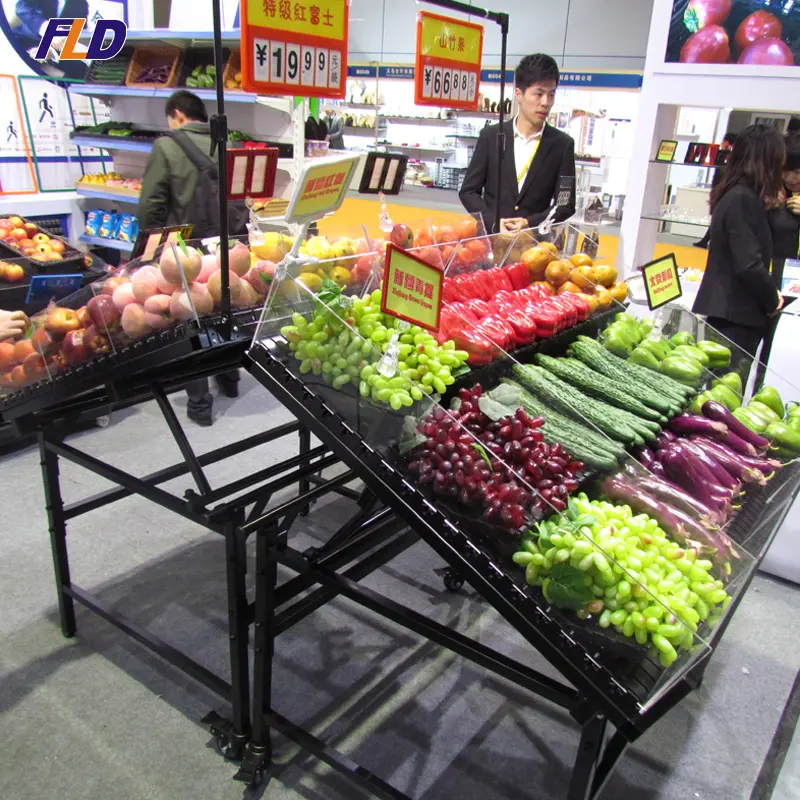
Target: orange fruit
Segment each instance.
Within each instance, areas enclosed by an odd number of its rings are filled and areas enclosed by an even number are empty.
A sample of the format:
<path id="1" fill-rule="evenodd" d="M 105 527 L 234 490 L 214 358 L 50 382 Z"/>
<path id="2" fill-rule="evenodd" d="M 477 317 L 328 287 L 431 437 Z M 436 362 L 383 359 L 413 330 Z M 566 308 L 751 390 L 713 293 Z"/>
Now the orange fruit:
<path id="1" fill-rule="evenodd" d="M 13 368 L 17 362 L 15 358 L 15 346 L 8 342 L 2 342 L 0 345 L 0 372 L 6 372 Z"/>
<path id="2" fill-rule="evenodd" d="M 478 234 L 478 221 L 471 217 L 461 220 L 455 227 L 457 236 L 460 239 L 475 238 Z"/>
<path id="3" fill-rule="evenodd" d="M 620 281 L 613 284 L 608 291 L 614 300 L 621 303 L 627 299 L 628 295 L 628 290 L 627 285 L 623 282 Z"/>
<path id="4" fill-rule="evenodd" d="M 571 271 L 569 279 L 572 282 L 576 284 L 583 290 L 593 291 L 595 285 L 593 280 L 594 276 L 593 269 L 587 266 L 580 266 L 582 267 L 577 267 Z"/>
<path id="5" fill-rule="evenodd" d="M 454 227 L 449 225 L 444 225 L 435 229 L 435 237 L 438 244 L 455 242 L 458 238 Z"/>
<path id="6" fill-rule="evenodd" d="M 533 247 L 523 252 L 521 260 L 529 268 L 532 278 L 537 279 L 543 278 L 548 264 L 555 260 L 555 256 L 549 250 L 538 247 Z"/>
<path id="7" fill-rule="evenodd" d="M 589 304 L 590 309 L 590 313 L 595 313 L 598 309 L 599 302 L 597 296 L 593 294 L 583 294 Z"/>
<path id="8" fill-rule="evenodd" d="M 575 293 L 581 293 L 581 288 L 577 285 L 571 281 L 567 281 L 557 288 L 557 294 L 561 294 L 566 292 Z"/>
<path id="9" fill-rule="evenodd" d="M 612 305 L 613 301 L 612 296 L 608 290 L 604 288 L 599 288 L 595 296 L 597 300 L 598 310 L 602 311 L 607 309 Z"/>
<path id="10" fill-rule="evenodd" d="M 594 268 L 595 282 L 600 285 L 607 288 L 613 285 L 616 280 L 618 275 L 615 267 L 606 265 L 596 265 Z"/>
<path id="11" fill-rule="evenodd" d="M 27 356 L 35 352 L 35 350 L 30 340 L 25 339 L 17 342 L 14 346 L 14 359 L 19 365 L 23 362 Z"/>
<path id="12" fill-rule="evenodd" d="M 556 260 L 547 265 L 545 272 L 545 276 L 548 282 L 556 286 L 563 284 L 568 280 L 572 269 L 572 263 L 566 260 Z"/>
<path id="13" fill-rule="evenodd" d="M 415 238 L 414 245 L 416 247 L 425 247 L 430 246 L 434 243 L 433 238 L 429 230 L 422 230 L 417 233 Z"/>
<path id="14" fill-rule="evenodd" d="M 591 267 L 593 264 L 593 259 L 586 254 L 582 253 L 575 253 L 569 257 L 569 260 L 577 267 L 587 266 Z"/>
<path id="15" fill-rule="evenodd" d="M 554 243 L 548 242 L 538 242 L 537 247 L 545 249 L 550 251 L 553 255 L 558 256 L 558 250 Z"/>

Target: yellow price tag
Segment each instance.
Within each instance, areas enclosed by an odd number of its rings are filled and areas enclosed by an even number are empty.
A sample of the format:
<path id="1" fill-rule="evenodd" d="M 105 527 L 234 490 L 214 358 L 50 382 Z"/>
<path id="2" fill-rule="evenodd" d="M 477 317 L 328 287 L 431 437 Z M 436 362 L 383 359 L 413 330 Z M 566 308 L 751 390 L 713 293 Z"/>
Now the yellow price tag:
<path id="1" fill-rule="evenodd" d="M 676 153 L 678 142 L 671 140 L 662 140 L 655 160 L 663 162 L 672 162 Z"/>
<path id="2" fill-rule="evenodd" d="M 382 312 L 435 332 L 439 329 L 442 300 L 443 273 L 440 268 L 429 264 L 390 243 L 387 247 L 383 279 L 381 308 Z"/>
<path id="3" fill-rule="evenodd" d="M 481 66 L 483 35 L 484 31 L 482 26 L 444 17 L 426 12 L 418 13 L 419 26 L 418 53 L 423 56 L 428 56 L 460 63 Z"/>
<path id="4" fill-rule="evenodd" d="M 648 305 L 651 310 L 658 308 L 682 296 L 682 289 L 677 265 L 674 254 L 670 254 L 645 265 L 641 269 L 644 276 Z"/>
<path id="5" fill-rule="evenodd" d="M 340 207 L 350 183 L 359 157 L 355 156 L 348 158 L 340 158 L 333 161 L 321 158 L 317 164 L 311 159 L 298 182 L 297 188 L 287 210 L 286 221 L 291 222 L 312 218 L 316 219 Z"/>

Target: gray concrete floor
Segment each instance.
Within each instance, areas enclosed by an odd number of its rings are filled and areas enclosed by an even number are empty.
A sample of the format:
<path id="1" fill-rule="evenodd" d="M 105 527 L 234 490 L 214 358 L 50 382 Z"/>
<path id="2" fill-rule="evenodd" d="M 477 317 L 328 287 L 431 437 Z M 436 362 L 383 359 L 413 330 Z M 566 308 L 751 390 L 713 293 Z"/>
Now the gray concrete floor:
<path id="1" fill-rule="evenodd" d="M 0 561 L 0 706 L 5 736 L 0 752 L 0 798 L 11 800 L 187 800 L 253 797 L 323 800 L 353 800 L 363 795 L 279 738 L 278 767 L 270 783 L 253 792 L 230 780 L 236 768 L 218 757 L 199 721 L 210 708 L 225 710 L 215 698 L 95 616 L 78 608 L 78 637 L 67 642 L 59 632 L 37 452 L 30 450 L 2 458 Z M 557 800 L 564 797 L 579 736 L 573 721 L 559 710 L 343 600 L 330 603 L 280 638 L 276 656 L 276 709 L 307 726 L 415 798 L 427 800 Z M 800 664 L 800 606 L 795 588 L 758 576 L 710 664 L 704 686 L 658 723 L 625 755 L 604 796 L 606 800 L 748 800 Z M 227 645 L 222 543 L 218 538 L 134 497 L 70 523 L 69 534 L 74 580 L 214 669 L 226 675 Z M 366 580 L 369 586 L 546 672 L 552 671 L 473 591 L 447 594 L 432 571 L 442 563 L 421 543 Z M 115 417 L 110 427 L 74 436 L 71 443 L 134 473 L 144 474 L 178 459 L 155 405 L 147 404 Z M 276 424 L 288 415 L 246 374 L 241 399 L 216 401 L 219 418 L 211 429 L 187 429 L 199 453 Z M 353 510 L 346 500 L 321 502 L 298 527 L 297 546 L 318 542 Z M 212 481 L 228 480 L 292 454 L 294 448 L 269 446 L 210 470 Z M 68 464 L 61 470 L 67 503 L 106 487 L 106 482 Z M 190 485 L 184 478 L 166 486 L 179 492 Z M 180 394 L 173 399 L 182 416 L 186 399 Z"/>

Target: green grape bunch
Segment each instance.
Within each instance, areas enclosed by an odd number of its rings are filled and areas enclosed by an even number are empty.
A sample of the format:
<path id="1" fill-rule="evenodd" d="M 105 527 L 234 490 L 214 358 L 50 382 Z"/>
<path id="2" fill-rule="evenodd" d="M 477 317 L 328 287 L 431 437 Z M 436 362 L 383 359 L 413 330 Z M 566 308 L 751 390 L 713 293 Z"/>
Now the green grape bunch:
<path id="1" fill-rule="evenodd" d="M 422 400 L 425 395 L 444 394 L 455 381 L 454 372 L 463 369 L 470 354 L 457 350 L 454 341 L 447 341 L 440 345 L 432 334 L 417 325 L 411 325 L 381 311 L 381 291 L 377 290 L 363 298 L 350 298 L 342 294 L 342 287 L 326 280 L 316 300 L 314 312 L 309 320 L 300 313 L 293 313 L 291 325 L 283 327 L 281 331 L 296 359 L 300 361 L 299 373 L 318 376 L 338 390 L 352 383 L 363 398 L 389 405 L 396 411 Z"/>
<path id="2" fill-rule="evenodd" d="M 522 549 L 513 556 L 514 563 L 525 568 L 525 579 L 529 586 L 541 586 L 547 600 L 557 607 L 574 609 L 582 620 L 596 615 L 600 628 L 613 627 L 620 633 L 642 645 L 652 644 L 663 667 L 668 667 L 677 660 L 679 651 L 693 649 L 698 626 L 703 622 L 714 628 L 731 601 L 722 581 L 712 576 L 713 564 L 670 540 L 655 520 L 644 514 L 634 515 L 630 507 L 602 501 L 591 501 L 582 493 L 570 500 L 567 513 L 553 517 L 522 536 Z"/>

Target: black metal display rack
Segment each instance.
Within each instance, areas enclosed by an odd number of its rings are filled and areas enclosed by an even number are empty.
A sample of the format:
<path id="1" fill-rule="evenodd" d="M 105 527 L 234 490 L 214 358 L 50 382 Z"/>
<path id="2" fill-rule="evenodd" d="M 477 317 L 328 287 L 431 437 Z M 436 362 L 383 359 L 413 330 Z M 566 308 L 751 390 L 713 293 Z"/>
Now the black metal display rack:
<path id="1" fill-rule="evenodd" d="M 756 570 L 750 572 L 721 624 L 707 635 L 707 647 L 685 661 L 679 674 L 672 681 L 638 649 L 604 637 L 602 630 L 585 625 L 548 604 L 540 592 L 530 591 L 504 560 L 473 535 L 444 506 L 436 505 L 405 477 L 401 462 L 388 447 L 377 450 L 362 433 L 381 422 L 368 419 L 379 411 L 357 398 L 345 402 L 325 384 L 311 384 L 293 370 L 291 357 L 280 340 L 264 340 L 248 352 L 251 374 L 363 482 L 367 490 L 411 530 L 405 535 L 421 539 L 459 575 L 559 672 L 564 681 L 550 678 L 359 584 L 373 563 L 368 559 L 342 572 L 337 555 L 352 546 L 347 534 L 337 534 L 320 550 L 301 552 L 291 547 L 288 529 L 280 530 L 268 521 L 254 520 L 257 567 L 255 612 L 253 733 L 237 778 L 256 783 L 268 772 L 272 750 L 270 730 L 276 730 L 376 797 L 398 799 L 407 796 L 273 709 L 272 659 L 281 633 L 338 594 L 568 710 L 582 730 L 567 796 L 569 800 L 587 800 L 598 796 L 624 750 L 701 682 L 704 669 Z M 800 488 L 800 465 L 786 466 L 766 487 L 750 493 L 728 530 L 734 540 L 746 546 L 759 563 Z M 299 576 L 288 583 L 277 585 L 277 564 L 292 568 Z M 386 561 L 390 544 L 374 552 L 375 560 Z M 297 596 L 316 584 L 319 588 L 304 599 Z M 346 415 L 336 404 L 350 402 Z"/>

